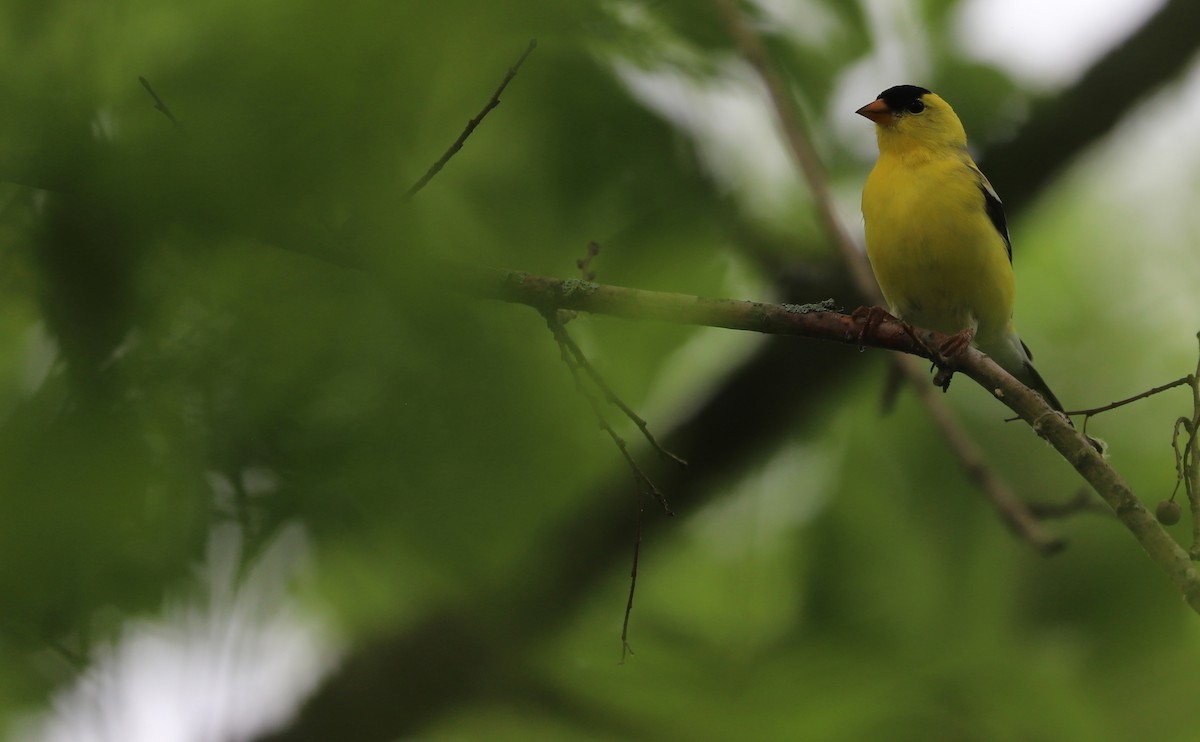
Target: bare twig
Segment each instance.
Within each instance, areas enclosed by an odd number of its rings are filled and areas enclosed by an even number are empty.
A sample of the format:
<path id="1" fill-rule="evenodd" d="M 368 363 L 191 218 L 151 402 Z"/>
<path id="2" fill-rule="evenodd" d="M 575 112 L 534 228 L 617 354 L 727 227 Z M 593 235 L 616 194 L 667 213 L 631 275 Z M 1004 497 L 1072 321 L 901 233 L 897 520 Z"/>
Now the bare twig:
<path id="1" fill-rule="evenodd" d="M 635 535 L 630 574 L 630 579 L 627 603 L 624 614 L 621 634 L 622 648 L 621 665 L 625 662 L 626 658 L 634 654 L 628 639 L 630 622 L 638 575 L 638 568 L 640 560 L 640 551 L 642 540 L 642 518 L 643 512 L 642 499 L 638 496 L 635 500 Z"/>
<path id="2" fill-rule="evenodd" d="M 1085 416 L 1085 426 L 1087 418 L 1136 402 L 1177 387 L 1194 383 L 1194 377 L 1186 376 L 1163 385 L 1158 386 L 1133 396 L 1098 407 L 1086 409 L 1068 411 L 1064 413 L 1070 416 Z"/>
<path id="3" fill-rule="evenodd" d="M 1192 395 L 1193 410 L 1191 419 L 1180 417 L 1176 424 L 1174 446 L 1177 458 L 1177 474 L 1184 483 L 1185 492 L 1188 499 L 1193 521 L 1193 538 L 1189 553 L 1193 560 L 1200 560 L 1200 360 L 1198 360 L 1197 370 L 1189 379 Z M 1178 445 L 1178 430 L 1181 426 L 1189 433 L 1182 453 Z"/>
<path id="4" fill-rule="evenodd" d="M 584 370 L 603 394 L 607 402 L 617 407 L 636 425 L 648 442 L 661 457 L 672 461 L 681 466 L 687 466 L 687 461 L 662 446 L 648 428 L 648 423 L 618 397 L 592 365 L 572 338 L 564 331 L 561 335 L 561 339 L 573 355 L 579 367 Z"/>
<path id="5" fill-rule="evenodd" d="M 1196 428 L 1192 420 L 1187 417 L 1178 417 L 1173 426 L 1172 443 L 1177 479 L 1176 484 L 1169 499 L 1159 503 L 1158 519 L 1166 525 L 1173 525 L 1178 519 L 1178 511 L 1174 501 L 1182 484 L 1192 513 L 1193 527 L 1193 542 L 1189 552 L 1193 559 L 1200 559 L 1200 495 L 1195 488 L 1195 465 L 1193 454 L 1193 443 L 1196 438 Z M 1180 442 L 1180 433 L 1182 429 L 1187 435 L 1181 449 Z"/>
<path id="6" fill-rule="evenodd" d="M 164 114 L 168 119 L 180 132 L 184 132 L 184 127 L 176 118 L 145 77 L 139 76 L 138 80 L 150 95 L 154 101 L 154 108 Z"/>
<path id="7" fill-rule="evenodd" d="M 767 90 L 783 136 L 801 172 L 806 180 L 826 231 L 838 250 L 860 294 L 876 305 L 883 305 L 883 299 L 867 261 L 838 218 L 822 164 L 793 106 L 790 94 L 772 65 L 758 36 L 746 23 L 733 0 L 714 0 L 733 39 L 748 63 L 754 68 Z M 944 439 L 971 481 L 985 494 L 1013 532 L 1028 542 L 1041 553 L 1051 553 L 1061 548 L 1063 542 L 1048 535 L 1028 508 L 988 466 L 982 452 L 936 394 L 932 394 L 927 376 L 910 358 L 893 358 L 901 376 L 917 391 L 920 400 L 941 431 Z M 951 369 L 941 368 L 939 376 L 943 389 L 948 386 Z"/>
<path id="8" fill-rule="evenodd" d="M 652 495 L 660 504 L 668 515 L 674 515 L 664 494 L 641 468 L 629 451 L 626 441 L 618 434 L 605 417 L 599 401 L 588 389 L 580 372 L 582 365 L 570 348 L 573 344 L 561 322 L 554 310 L 543 310 L 542 313 L 560 349 L 560 355 L 570 371 L 580 394 L 589 402 L 600 428 L 608 434 L 628 464 L 635 480 L 640 489 Z M 589 364 L 583 368 L 591 368 Z"/>
<path id="9" fill-rule="evenodd" d="M 610 436 L 625 460 L 632 474 L 635 494 L 635 535 L 630 574 L 629 590 L 623 619 L 621 637 L 622 647 L 621 664 L 633 653 L 628 638 L 633 603 L 636 590 L 642 538 L 642 520 L 643 508 L 641 495 L 646 492 L 654 496 L 668 515 L 673 515 L 664 494 L 641 468 L 629 452 L 625 441 L 609 424 L 597 399 L 588 389 L 580 372 L 581 368 L 605 396 L 608 402 L 614 404 L 636 423 L 653 447 L 662 455 L 685 465 L 684 461 L 660 446 L 648 430 L 646 423 L 618 398 L 604 381 L 566 331 L 559 316 L 560 310 L 542 309 L 542 313 L 559 347 L 561 358 L 570 371 L 578 392 L 587 400 L 600 427 Z"/>
<path id="10" fill-rule="evenodd" d="M 673 461 L 682 466 L 686 466 L 687 462 L 661 445 L 649 430 L 647 422 L 618 397 L 566 331 L 559 313 L 555 313 L 552 320 L 548 310 L 545 314 L 562 352 L 569 351 L 574 360 L 574 366 L 564 357 L 576 380 L 577 388 L 589 398 L 595 412 L 611 436 L 615 435 L 603 419 L 594 402 L 583 388 L 577 372 L 581 367 L 604 396 L 607 402 L 617 407 L 636 425 L 653 449 L 662 457 Z M 642 534 L 643 503 L 640 496 L 635 498 L 635 530 L 628 596 L 623 618 L 621 636 L 622 647 L 621 664 L 634 654 L 628 638 L 634 598 L 636 591 Z M 584 281 L 594 281 L 595 273 L 589 266 L 600 250 L 599 243 L 592 241 L 588 244 L 585 256 L 575 261 Z M 650 482 L 628 455 L 621 440 L 614 437 L 634 472 L 635 493 L 641 495 L 641 481 Z M 668 514 L 672 514 L 658 488 L 651 483 L 652 487 Z"/>
<path id="11" fill-rule="evenodd" d="M 500 104 L 500 97 L 507 86 L 514 78 L 527 58 L 537 46 L 537 40 L 533 39 L 514 65 L 509 69 L 492 96 L 477 115 L 468 121 L 467 125 L 455 141 L 446 151 L 405 194 L 405 200 L 409 200 L 419 192 L 432 178 L 436 176 L 447 163 L 462 147 L 468 138 L 479 125 L 489 112 Z"/>

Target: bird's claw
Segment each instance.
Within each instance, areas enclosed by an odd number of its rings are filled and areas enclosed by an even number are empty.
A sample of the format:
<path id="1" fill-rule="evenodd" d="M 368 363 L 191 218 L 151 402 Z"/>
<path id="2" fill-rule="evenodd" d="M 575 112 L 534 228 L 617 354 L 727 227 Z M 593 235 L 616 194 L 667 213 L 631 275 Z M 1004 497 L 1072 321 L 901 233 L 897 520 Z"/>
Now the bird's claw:
<path id="1" fill-rule="evenodd" d="M 948 391 L 950 383 L 957 366 L 956 360 L 969 346 L 975 335 L 975 329 L 970 327 L 950 336 L 938 346 L 936 350 L 930 348 L 926 345 L 937 371 L 933 378 L 933 383 L 944 391 Z"/>
<path id="2" fill-rule="evenodd" d="M 952 362 L 958 356 L 969 346 L 974 337 L 976 332 L 974 328 L 967 328 L 948 337 L 938 348 L 938 353 L 942 359 L 948 362 Z"/>
<path id="3" fill-rule="evenodd" d="M 864 306 L 856 309 L 850 316 L 863 323 L 857 337 L 860 352 L 864 348 L 866 339 L 875 333 L 880 324 L 886 320 L 898 323 L 915 345 L 923 350 L 932 362 L 936 372 L 933 378 L 933 383 L 944 391 L 948 390 L 952 378 L 957 368 L 956 360 L 972 342 L 976 333 L 975 328 L 967 328 L 950 336 L 935 348 L 908 322 L 893 315 L 879 306 Z"/>
<path id="4" fill-rule="evenodd" d="M 862 322 L 862 326 L 857 337 L 859 352 L 865 350 L 865 339 L 874 334 L 882 322 L 887 320 L 904 323 L 881 307 L 877 306 L 860 306 L 852 312 L 851 317 Z"/>

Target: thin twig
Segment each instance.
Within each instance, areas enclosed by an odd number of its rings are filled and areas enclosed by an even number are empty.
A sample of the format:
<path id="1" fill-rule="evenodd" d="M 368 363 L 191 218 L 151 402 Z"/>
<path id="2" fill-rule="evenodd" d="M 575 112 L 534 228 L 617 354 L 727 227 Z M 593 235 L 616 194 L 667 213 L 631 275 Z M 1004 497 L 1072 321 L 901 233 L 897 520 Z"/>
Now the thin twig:
<path id="1" fill-rule="evenodd" d="M 1070 416 L 1081 416 L 1089 417 L 1121 407 L 1177 387 L 1194 383 L 1195 379 L 1193 376 L 1186 376 L 1168 383 L 1148 390 L 1128 398 L 1098 407 L 1079 410 L 1071 410 L 1064 413 Z"/>
<path id="2" fill-rule="evenodd" d="M 568 333 L 562 332 L 561 339 L 566 344 L 578 364 L 588 375 L 603 394 L 607 402 L 617 407 L 636 425 L 648 442 L 661 457 L 675 462 L 681 466 L 687 466 L 687 461 L 662 446 L 648 428 L 648 423 L 620 399 L 590 362 Z M 589 243 L 585 257 L 577 260 L 577 265 L 585 281 L 594 280 L 595 274 L 590 268 L 591 261 L 598 253 L 600 248 L 598 243 L 594 241 Z"/>
<path id="3" fill-rule="evenodd" d="M 1188 499 L 1193 521 L 1193 537 L 1189 555 L 1193 560 L 1200 560 L 1200 360 L 1198 360 L 1197 371 L 1189 379 L 1193 400 L 1192 419 L 1180 418 L 1176 425 L 1176 437 L 1181 422 L 1189 434 L 1181 457 L 1176 441 L 1175 448 L 1177 457 L 1178 473 L 1185 486 L 1185 492 Z M 1200 332 L 1196 337 L 1200 340 Z"/>
<path id="4" fill-rule="evenodd" d="M 139 76 L 138 80 L 154 100 L 154 108 L 164 114 L 168 119 L 179 131 L 184 132 L 184 127 L 176 118 L 145 77 Z"/>
<path id="5" fill-rule="evenodd" d="M 570 371 L 580 394 L 589 402 L 600 428 L 608 434 L 626 461 L 636 481 L 643 490 L 650 494 L 660 503 L 667 515 L 674 515 L 667 501 L 665 495 L 641 468 L 629 451 L 626 441 L 620 436 L 606 419 L 599 401 L 587 388 L 583 377 L 580 373 L 580 365 L 569 349 L 571 341 L 555 311 L 549 310 L 542 313 L 560 349 L 561 358 Z"/>
<path id="6" fill-rule="evenodd" d="M 867 261 L 838 218 L 823 166 L 793 106 L 789 93 L 769 59 L 759 37 L 746 23 L 733 0 L 715 0 L 732 37 L 742 54 L 757 73 L 767 90 L 784 138 L 800 170 L 807 182 L 827 233 L 838 249 L 860 294 L 877 305 L 883 305 L 883 298 Z M 949 447 L 969 477 L 989 499 L 1013 531 L 1043 553 L 1050 553 L 1061 548 L 1061 541 L 1047 535 L 1027 507 L 987 465 L 981 450 L 937 395 L 931 393 L 929 381 L 911 358 L 893 358 L 902 376 L 907 379 L 941 431 Z M 950 378 L 940 373 L 946 386 Z"/>
<path id="7" fill-rule="evenodd" d="M 587 388 L 579 369 L 584 369 L 589 377 L 603 392 L 610 403 L 617 404 L 623 412 L 637 423 L 650 442 L 661 454 L 685 463 L 661 447 L 646 428 L 645 422 L 620 401 L 591 365 L 586 357 L 570 337 L 560 319 L 558 310 L 549 309 L 541 312 L 559 347 L 561 358 L 570 371 L 578 392 L 587 400 L 599 425 L 611 438 L 625 459 L 633 476 L 635 513 L 635 539 L 631 565 L 629 589 L 622 625 L 621 640 L 622 644 L 621 665 L 633 652 L 628 639 L 633 603 L 636 590 L 642 538 L 642 520 L 643 508 L 641 496 L 646 490 L 655 497 L 668 515 L 673 515 L 665 496 L 641 468 L 629 452 L 625 441 L 610 425 L 604 415 L 599 402 Z"/>
<path id="8" fill-rule="evenodd" d="M 568 333 L 562 332 L 562 339 L 576 360 L 577 364 L 584 370 L 603 394 L 607 402 L 615 406 L 636 425 L 648 442 L 661 457 L 672 461 L 681 466 L 687 466 L 687 461 L 667 449 L 660 444 L 648 428 L 648 423 L 631 408 L 619 398 L 592 365 Z"/>
<path id="9" fill-rule="evenodd" d="M 1200 560 L 1200 437 L 1197 432 L 1200 427 L 1200 401 L 1198 401 L 1195 410 L 1194 415 L 1188 430 L 1188 439 L 1185 451 L 1183 471 L 1183 480 L 1185 484 L 1185 493 L 1188 498 L 1193 520 L 1192 544 L 1189 550 L 1189 554 L 1193 560 Z"/>
<path id="10" fill-rule="evenodd" d="M 1177 480 L 1169 499 L 1172 503 L 1177 496 L 1180 485 L 1184 486 L 1186 498 L 1192 513 L 1193 527 L 1193 541 L 1190 553 L 1196 560 L 1200 542 L 1200 496 L 1194 486 L 1194 477 L 1190 475 L 1193 469 L 1192 452 L 1192 444 L 1195 439 L 1195 427 L 1192 420 L 1187 417 L 1178 417 L 1173 426 L 1172 442 Z M 1187 437 L 1181 449 L 1180 445 L 1180 430 L 1187 432 Z"/>
<path id="11" fill-rule="evenodd" d="M 641 497 L 635 497 L 635 537 L 631 565 L 629 591 L 623 620 L 621 636 L 622 646 L 622 653 L 620 664 L 624 664 L 627 657 L 634 654 L 628 639 L 629 628 L 638 575 L 638 568 L 640 560 L 640 551 L 642 540 L 642 521 L 643 509 Z M 640 491 L 635 493 L 640 495 Z"/>
<path id="12" fill-rule="evenodd" d="M 500 97 L 507 86 L 514 78 L 527 58 L 537 46 L 537 40 L 533 39 L 514 65 L 509 69 L 492 96 L 477 115 L 468 121 L 467 125 L 452 145 L 405 194 L 405 200 L 409 200 L 419 192 L 432 178 L 436 176 L 447 163 L 462 147 L 467 139 L 479 125 L 487 114 L 501 103 Z"/>
<path id="13" fill-rule="evenodd" d="M 1172 492 L 1171 499 L 1174 499 L 1178 491 L 1180 485 L 1184 482 L 1185 478 L 1184 473 L 1185 469 L 1183 461 L 1185 451 L 1181 451 L 1179 445 L 1180 429 L 1190 427 L 1190 420 L 1186 417 L 1178 417 L 1173 425 L 1172 446 L 1174 455 L 1177 478 L 1176 484 Z"/>

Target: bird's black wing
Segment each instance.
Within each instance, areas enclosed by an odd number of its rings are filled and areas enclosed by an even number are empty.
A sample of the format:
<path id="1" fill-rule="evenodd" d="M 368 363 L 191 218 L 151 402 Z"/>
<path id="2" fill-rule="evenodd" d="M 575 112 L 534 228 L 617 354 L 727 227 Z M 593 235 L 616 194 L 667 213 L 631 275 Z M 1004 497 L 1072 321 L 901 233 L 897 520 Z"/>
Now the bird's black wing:
<path id="1" fill-rule="evenodd" d="M 999 197 L 987 179 L 973 163 L 969 163 L 969 167 L 977 177 L 977 181 L 984 198 L 985 210 L 991 222 L 1003 239 L 1006 246 L 1010 263 L 1012 263 L 1012 248 L 1002 203 Z"/>

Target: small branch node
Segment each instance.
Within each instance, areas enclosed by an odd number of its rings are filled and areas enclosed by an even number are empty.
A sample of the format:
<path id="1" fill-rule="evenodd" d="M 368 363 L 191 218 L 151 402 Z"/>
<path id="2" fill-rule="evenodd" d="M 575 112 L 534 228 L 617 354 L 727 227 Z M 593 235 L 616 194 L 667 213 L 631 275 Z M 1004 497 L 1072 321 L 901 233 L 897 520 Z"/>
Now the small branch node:
<path id="1" fill-rule="evenodd" d="M 595 241 L 590 241 L 587 247 L 585 257 L 577 259 L 576 266 L 580 270 L 582 280 L 590 282 L 596 280 L 596 275 L 595 271 L 591 270 L 590 265 L 593 260 L 598 254 L 600 250 L 600 245 Z"/>

